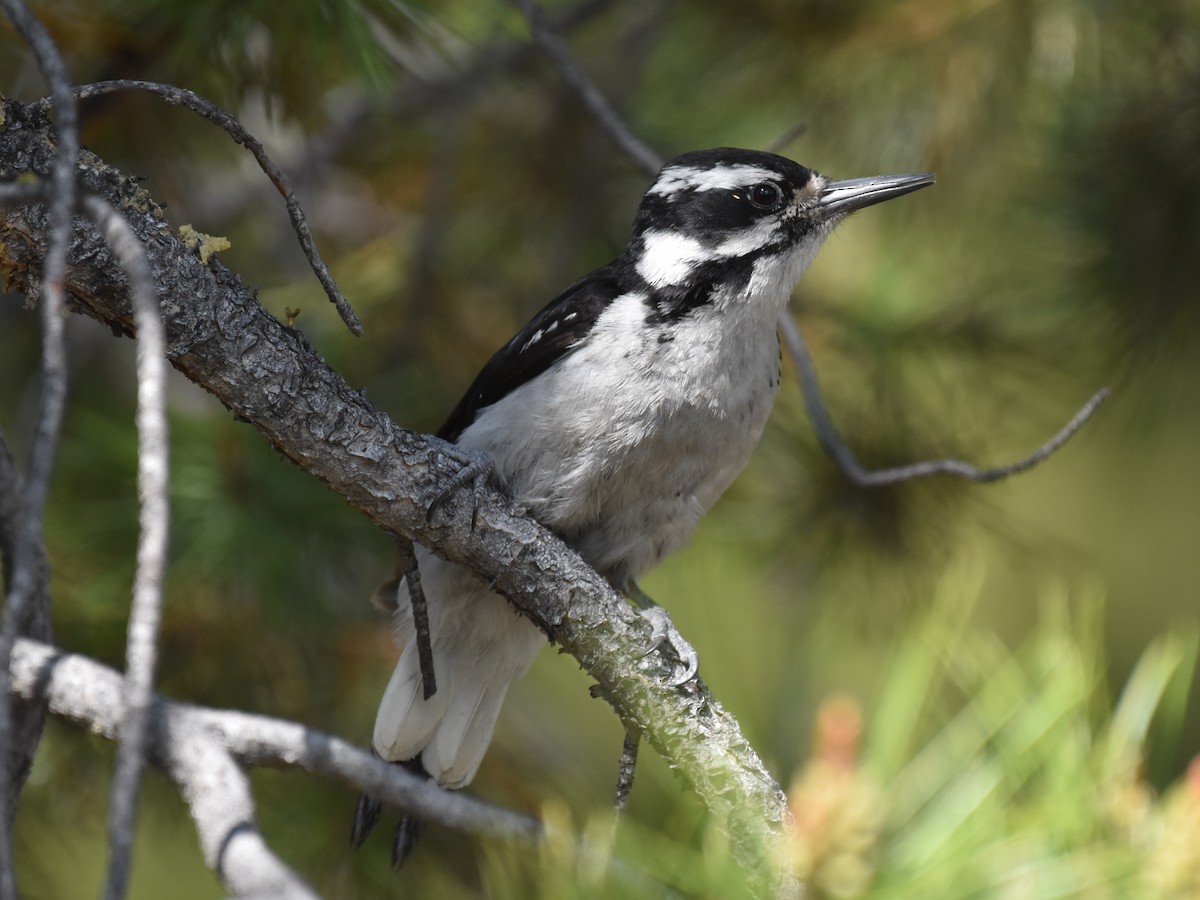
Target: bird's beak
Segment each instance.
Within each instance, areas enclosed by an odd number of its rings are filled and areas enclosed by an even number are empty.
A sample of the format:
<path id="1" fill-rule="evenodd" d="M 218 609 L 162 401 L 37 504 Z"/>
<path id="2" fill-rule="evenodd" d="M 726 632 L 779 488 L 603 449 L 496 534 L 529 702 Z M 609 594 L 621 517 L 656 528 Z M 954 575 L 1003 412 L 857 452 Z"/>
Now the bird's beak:
<path id="1" fill-rule="evenodd" d="M 909 193 L 934 183 L 935 177 L 933 173 L 912 174 L 870 177 L 828 182 L 821 192 L 817 207 L 825 214 L 831 216 L 841 216 L 877 203 Z"/>

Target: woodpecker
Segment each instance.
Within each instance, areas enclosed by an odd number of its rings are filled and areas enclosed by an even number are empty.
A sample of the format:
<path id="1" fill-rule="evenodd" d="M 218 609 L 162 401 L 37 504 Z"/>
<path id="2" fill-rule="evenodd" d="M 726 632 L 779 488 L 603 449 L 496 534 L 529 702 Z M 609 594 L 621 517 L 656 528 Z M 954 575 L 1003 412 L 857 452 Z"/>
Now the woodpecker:
<path id="1" fill-rule="evenodd" d="M 836 224 L 857 210 L 933 184 L 930 172 L 834 181 L 791 160 L 766 152 L 725 148 L 686 153 L 665 164 L 641 200 L 628 246 L 616 260 L 583 277 L 554 299 L 489 360 L 437 434 L 489 470 L 492 482 L 558 535 L 627 597 L 641 596 L 633 580 L 684 545 L 697 523 L 741 471 L 760 437 L 781 382 L 781 356 L 776 324 L 795 286 Z M 428 609 L 437 691 L 425 699 L 407 588 L 399 582 L 395 627 L 403 651 L 381 701 L 372 738 L 375 753 L 452 789 L 467 786 L 480 766 L 508 687 L 528 669 L 547 637 L 476 574 L 417 546 L 417 561 Z M 404 818 L 393 845 L 393 861 L 401 863 L 420 830 L 415 820 Z M 378 803 L 361 800 L 352 840 L 359 845 L 379 816 Z M 686 679 L 695 673 L 695 657 L 683 641 L 668 635 L 680 651 Z"/>

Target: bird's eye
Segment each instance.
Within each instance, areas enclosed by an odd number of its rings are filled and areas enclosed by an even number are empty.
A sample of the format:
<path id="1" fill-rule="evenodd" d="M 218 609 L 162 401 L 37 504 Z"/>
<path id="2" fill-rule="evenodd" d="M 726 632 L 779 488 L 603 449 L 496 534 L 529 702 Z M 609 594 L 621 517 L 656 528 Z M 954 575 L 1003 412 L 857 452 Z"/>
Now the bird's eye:
<path id="1" fill-rule="evenodd" d="M 763 210 L 774 210 L 781 205 L 783 198 L 783 192 L 780 186 L 773 182 L 763 182 L 753 185 L 748 192 L 748 197 L 752 205 Z"/>

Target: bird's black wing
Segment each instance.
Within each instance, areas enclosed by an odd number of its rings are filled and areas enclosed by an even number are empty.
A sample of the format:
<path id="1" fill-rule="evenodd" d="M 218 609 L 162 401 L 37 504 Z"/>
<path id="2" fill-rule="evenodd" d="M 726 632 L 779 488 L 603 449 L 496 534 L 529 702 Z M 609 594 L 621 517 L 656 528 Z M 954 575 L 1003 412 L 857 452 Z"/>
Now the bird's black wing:
<path id="1" fill-rule="evenodd" d="M 455 442 L 474 421 L 478 413 L 542 373 L 575 349 L 592 328 L 602 311 L 622 292 L 615 263 L 590 273 L 556 297 L 489 360 L 438 432 L 438 437 Z"/>

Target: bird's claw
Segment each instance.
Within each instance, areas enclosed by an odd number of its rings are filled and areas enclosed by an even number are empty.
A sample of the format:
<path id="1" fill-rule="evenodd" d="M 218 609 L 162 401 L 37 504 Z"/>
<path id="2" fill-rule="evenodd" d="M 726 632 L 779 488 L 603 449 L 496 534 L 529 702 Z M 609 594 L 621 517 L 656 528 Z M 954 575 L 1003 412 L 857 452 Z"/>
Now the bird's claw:
<path id="1" fill-rule="evenodd" d="M 665 643 L 669 645 L 683 665 L 683 673 L 675 676 L 669 682 L 672 687 L 679 687 L 691 681 L 697 675 L 699 664 L 698 654 L 692 645 L 678 631 L 663 608 L 655 605 L 637 611 L 651 625 L 651 653 Z"/>
<path id="2" fill-rule="evenodd" d="M 351 836 L 351 846 L 357 849 L 362 846 L 366 839 L 377 823 L 381 815 L 382 809 L 381 803 L 374 797 L 364 793 L 359 796 L 356 807 Z"/>
<path id="3" fill-rule="evenodd" d="M 424 825 L 420 819 L 406 813 L 401 815 L 394 834 L 392 848 L 392 864 L 394 869 L 400 869 L 423 833 Z M 363 844 L 380 819 L 383 808 L 381 801 L 367 794 L 361 794 L 358 800 L 352 828 L 351 844 L 356 849 Z M 394 765 L 404 769 L 411 774 L 426 779 L 430 778 L 418 759 L 403 761 L 389 761 Z M 372 747 L 370 755 L 379 758 L 376 752 Z"/>
<path id="4" fill-rule="evenodd" d="M 494 467 L 494 461 L 490 454 L 463 448 L 451 443 L 438 439 L 440 451 L 463 467 L 452 477 L 446 487 L 435 497 L 426 510 L 426 521 L 431 522 L 435 513 L 452 495 L 469 482 L 472 483 L 473 496 L 472 501 L 471 527 L 472 531 L 477 527 L 478 513 L 486 487 L 487 480 Z"/>

